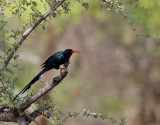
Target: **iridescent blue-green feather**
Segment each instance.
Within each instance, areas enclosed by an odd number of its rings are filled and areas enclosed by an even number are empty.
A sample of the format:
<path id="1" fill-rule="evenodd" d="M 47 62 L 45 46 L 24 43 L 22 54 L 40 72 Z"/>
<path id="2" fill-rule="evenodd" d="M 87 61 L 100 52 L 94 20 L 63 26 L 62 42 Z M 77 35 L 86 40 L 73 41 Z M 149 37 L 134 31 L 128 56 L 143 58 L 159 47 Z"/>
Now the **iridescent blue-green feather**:
<path id="1" fill-rule="evenodd" d="M 73 52 L 78 52 L 79 54 L 79 51 L 70 49 L 66 49 L 65 51 L 60 51 L 56 53 L 51 56 L 42 64 L 42 68 L 44 68 L 41 72 L 28 83 L 18 95 L 17 94 L 16 97 L 12 100 L 14 101 L 18 96 L 19 94 L 23 93 L 22 94 L 31 87 L 31 85 L 35 83 L 35 82 L 41 78 L 41 77 L 45 72 L 54 68 L 57 69 L 59 69 L 60 65 L 61 65 L 68 61 Z"/>

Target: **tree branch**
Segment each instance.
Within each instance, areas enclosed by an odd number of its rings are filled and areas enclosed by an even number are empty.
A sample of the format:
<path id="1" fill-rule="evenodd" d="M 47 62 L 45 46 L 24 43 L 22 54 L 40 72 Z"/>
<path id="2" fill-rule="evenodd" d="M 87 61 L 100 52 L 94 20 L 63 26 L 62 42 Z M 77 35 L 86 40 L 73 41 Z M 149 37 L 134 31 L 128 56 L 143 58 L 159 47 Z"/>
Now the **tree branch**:
<path id="1" fill-rule="evenodd" d="M 22 112 L 31 106 L 31 104 L 38 100 L 38 99 L 44 95 L 56 86 L 67 76 L 68 72 L 69 61 L 68 63 L 67 61 L 64 65 L 65 69 L 60 72 L 60 75 L 52 79 L 54 80 L 50 83 L 49 83 L 45 86 L 38 92 L 34 95 L 25 100 L 24 102 L 19 105 L 17 110 L 20 114 Z"/>
<path id="2" fill-rule="evenodd" d="M 26 120 L 30 123 L 31 122 L 39 116 L 42 115 L 43 112 L 46 110 L 48 110 L 49 108 L 53 108 L 52 106 L 50 106 L 46 108 L 46 107 L 40 107 L 39 109 L 33 111 L 31 114 L 29 114 L 27 116 L 29 116 L 29 119 Z M 49 117 L 50 117 L 50 114 Z M 32 117 L 30 118 L 30 117 Z M 32 119 L 31 119 L 32 118 Z"/>
<path id="3" fill-rule="evenodd" d="M 38 123 L 35 119 L 37 117 L 34 118 L 29 115 L 28 114 L 24 112 L 24 114 L 30 119 L 30 123 L 32 121 L 34 121 L 36 125 L 40 125 Z M 36 115 L 39 116 L 39 115 L 40 114 Z M 29 120 L 28 121 L 29 123 Z"/>
<path id="4" fill-rule="evenodd" d="M 137 36 L 139 36 L 136 32 L 136 28 L 132 25 L 134 24 L 130 22 L 127 17 L 128 17 L 126 13 L 125 13 L 121 10 L 120 9 L 118 5 L 111 1 L 103 0 L 101 0 L 101 1 L 110 5 L 118 10 L 118 11 L 127 23 L 128 25 L 131 29 L 137 38 Z M 102 5 L 102 7 L 103 7 L 103 6 Z"/>
<path id="5" fill-rule="evenodd" d="M 21 116 L 23 117 L 18 117 L 17 122 L 19 125 L 28 125 L 25 117 Z"/>
<path id="6" fill-rule="evenodd" d="M 54 77 L 52 82 L 47 84 L 47 85 L 43 87 L 40 91 L 35 94 L 27 99 L 23 102 L 16 108 L 17 107 L 13 108 L 7 107 L 0 105 L 0 121 L 11 122 L 16 122 L 20 125 L 28 125 L 26 124 L 32 122 L 35 118 L 42 114 L 42 112 L 49 108 L 47 108 L 42 107 L 34 111 L 30 114 L 28 114 L 24 113 L 24 109 L 25 110 L 31 106 L 31 104 L 38 100 L 38 99 L 44 95 L 56 86 L 67 76 L 68 72 L 69 61 L 64 64 L 65 69 L 63 69 L 59 76 Z M 19 116 L 20 113 L 24 114 L 21 116 Z M 48 107 L 50 108 L 52 107 Z M 34 119 L 31 119 L 32 118 Z"/>
<path id="7" fill-rule="evenodd" d="M 53 7 L 47 10 L 33 25 L 32 23 L 32 26 L 27 29 L 20 38 L 17 42 L 16 46 L 15 44 L 14 46 L 8 54 L 2 65 L 0 72 L 0 76 L 2 75 L 2 71 L 4 71 L 9 63 L 14 54 L 17 50 L 19 48 L 19 44 L 20 46 L 23 42 L 34 29 L 44 20 L 54 11 L 66 0 L 58 0 L 58 1 L 57 3 L 53 5 Z"/>
<path id="8" fill-rule="evenodd" d="M 12 110 L 8 111 L 1 111 L 0 114 L 0 121 L 9 122 L 17 122 L 17 117 L 16 119 L 14 112 L 13 114 Z"/>

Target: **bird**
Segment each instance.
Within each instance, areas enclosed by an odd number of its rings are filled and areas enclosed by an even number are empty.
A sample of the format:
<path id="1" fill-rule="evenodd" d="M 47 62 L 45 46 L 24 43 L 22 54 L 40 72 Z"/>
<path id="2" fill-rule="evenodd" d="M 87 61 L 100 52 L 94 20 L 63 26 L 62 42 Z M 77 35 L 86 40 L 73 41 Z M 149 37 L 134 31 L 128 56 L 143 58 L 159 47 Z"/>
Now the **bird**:
<path id="1" fill-rule="evenodd" d="M 29 88 L 30 90 L 31 85 L 32 85 L 41 78 L 44 73 L 52 69 L 58 69 L 56 70 L 60 69 L 61 70 L 65 68 L 63 67 L 60 68 L 60 65 L 64 64 L 65 62 L 69 61 L 70 58 L 73 53 L 80 53 L 79 51 L 70 49 L 65 49 L 67 50 L 57 52 L 51 56 L 41 65 L 43 69 L 42 69 L 40 73 L 31 80 L 21 91 L 17 94 L 13 100 L 13 101 L 16 100 L 17 97 L 22 93 L 22 94 L 26 92 Z"/>

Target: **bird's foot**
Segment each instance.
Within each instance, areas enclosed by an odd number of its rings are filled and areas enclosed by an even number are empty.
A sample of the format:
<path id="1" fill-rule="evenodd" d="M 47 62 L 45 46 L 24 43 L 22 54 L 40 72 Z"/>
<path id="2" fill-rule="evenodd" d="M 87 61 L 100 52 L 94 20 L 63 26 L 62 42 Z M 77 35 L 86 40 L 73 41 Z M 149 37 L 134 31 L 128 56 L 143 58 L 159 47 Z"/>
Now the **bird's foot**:
<path id="1" fill-rule="evenodd" d="M 65 67 L 60 67 L 59 70 L 60 68 L 60 72 L 62 72 L 62 69 L 65 69 Z"/>

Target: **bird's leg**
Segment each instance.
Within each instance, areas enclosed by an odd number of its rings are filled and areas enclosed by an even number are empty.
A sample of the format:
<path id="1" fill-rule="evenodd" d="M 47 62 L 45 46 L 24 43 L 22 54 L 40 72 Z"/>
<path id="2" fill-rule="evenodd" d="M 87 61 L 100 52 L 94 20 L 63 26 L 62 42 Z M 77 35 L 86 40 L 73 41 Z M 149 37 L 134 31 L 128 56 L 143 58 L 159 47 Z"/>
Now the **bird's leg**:
<path id="1" fill-rule="evenodd" d="M 60 72 L 62 72 L 62 69 L 65 69 L 65 67 L 60 67 L 59 70 L 60 68 Z"/>

